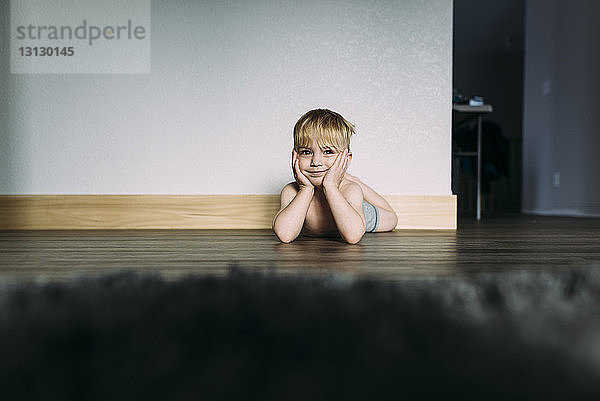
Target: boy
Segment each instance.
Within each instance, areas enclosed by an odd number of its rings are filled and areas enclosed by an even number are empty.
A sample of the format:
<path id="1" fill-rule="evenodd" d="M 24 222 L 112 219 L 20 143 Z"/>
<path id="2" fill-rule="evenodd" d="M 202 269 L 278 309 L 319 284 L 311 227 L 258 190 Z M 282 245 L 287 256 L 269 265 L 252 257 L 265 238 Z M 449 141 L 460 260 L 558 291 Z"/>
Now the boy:
<path id="1" fill-rule="evenodd" d="M 301 117 L 294 127 L 294 148 L 292 152 L 292 165 L 295 181 L 288 184 L 282 189 L 280 198 L 281 206 L 273 220 L 272 227 L 278 238 L 285 243 L 291 242 L 301 234 L 308 236 L 340 236 L 348 243 L 355 244 L 360 241 L 365 232 L 380 232 L 393 230 L 397 224 L 397 215 L 386 200 L 357 178 L 345 172 L 353 158 L 349 148 L 351 135 L 354 134 L 354 126 L 337 113 L 326 109 L 316 109 L 308 112 Z"/>

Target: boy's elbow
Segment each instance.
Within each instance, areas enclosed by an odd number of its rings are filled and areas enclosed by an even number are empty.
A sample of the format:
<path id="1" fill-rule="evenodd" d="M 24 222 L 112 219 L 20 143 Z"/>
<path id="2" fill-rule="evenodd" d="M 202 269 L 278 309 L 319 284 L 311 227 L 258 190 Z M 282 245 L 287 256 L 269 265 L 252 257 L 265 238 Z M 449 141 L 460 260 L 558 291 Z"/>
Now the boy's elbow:
<path id="1" fill-rule="evenodd" d="M 362 238 L 365 232 L 366 231 L 362 231 L 362 232 L 356 235 L 351 235 L 344 237 L 344 240 L 348 243 L 353 245 L 358 243 Z"/>
<path id="2" fill-rule="evenodd" d="M 278 239 L 283 243 L 290 243 L 294 241 L 295 239 L 295 237 L 289 237 L 281 236 L 277 235 Z"/>
<path id="3" fill-rule="evenodd" d="M 342 237 L 347 243 L 352 244 L 356 244 L 361 240 L 364 235 L 366 231 L 366 225 L 363 223 L 358 231 L 353 232 L 349 232 L 344 235 L 342 235 Z"/>
<path id="4" fill-rule="evenodd" d="M 286 226 L 281 224 L 281 222 L 277 223 L 277 215 L 272 222 L 272 229 L 275 234 L 280 241 L 284 243 L 289 243 L 293 241 L 298 237 L 299 233 L 295 234 L 291 232 Z"/>
<path id="5" fill-rule="evenodd" d="M 350 238 L 346 239 L 346 242 L 353 245 L 359 243 L 362 238 L 362 236 L 361 236 L 357 238 Z"/>
<path id="6" fill-rule="evenodd" d="M 298 236 L 293 236 L 285 233 L 279 232 L 279 231 L 275 229 L 273 230 L 277 238 L 283 243 L 290 243 L 296 239 L 297 237 Z"/>

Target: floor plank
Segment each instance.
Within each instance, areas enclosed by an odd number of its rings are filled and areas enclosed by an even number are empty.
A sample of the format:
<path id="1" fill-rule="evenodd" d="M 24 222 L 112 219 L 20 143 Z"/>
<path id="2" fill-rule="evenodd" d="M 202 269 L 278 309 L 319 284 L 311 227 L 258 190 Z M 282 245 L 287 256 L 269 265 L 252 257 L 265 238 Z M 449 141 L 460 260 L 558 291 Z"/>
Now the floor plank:
<path id="1" fill-rule="evenodd" d="M 302 237 L 290 244 L 281 244 L 270 230 L 136 230 L 38 231 L 0 231 L 0 282 L 5 283 L 72 279 L 76 277 L 128 270 L 143 273 L 159 274 L 168 279 L 176 279 L 189 274 L 226 275 L 233 264 L 238 264 L 245 269 L 288 274 L 338 275 L 342 278 L 366 277 L 388 281 L 419 277 L 441 277 L 518 270 L 575 268 L 585 266 L 600 266 L 600 219 L 517 216 L 500 218 L 488 218 L 479 223 L 467 218 L 461 220 L 457 231 L 405 230 L 386 233 L 367 233 L 357 245 L 350 245 L 335 239 Z"/>

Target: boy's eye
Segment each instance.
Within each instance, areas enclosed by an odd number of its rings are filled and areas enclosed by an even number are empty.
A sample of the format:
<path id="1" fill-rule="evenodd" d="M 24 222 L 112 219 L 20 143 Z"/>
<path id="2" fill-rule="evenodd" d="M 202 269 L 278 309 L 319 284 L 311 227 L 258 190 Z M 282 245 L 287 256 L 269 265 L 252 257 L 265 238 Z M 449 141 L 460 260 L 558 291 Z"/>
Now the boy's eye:
<path id="1" fill-rule="evenodd" d="M 305 155 L 310 154 L 310 151 L 308 150 L 301 150 L 300 153 L 301 155 Z"/>
<path id="2" fill-rule="evenodd" d="M 334 154 L 334 152 L 332 150 L 328 149 L 327 149 L 323 152 L 326 154 Z"/>

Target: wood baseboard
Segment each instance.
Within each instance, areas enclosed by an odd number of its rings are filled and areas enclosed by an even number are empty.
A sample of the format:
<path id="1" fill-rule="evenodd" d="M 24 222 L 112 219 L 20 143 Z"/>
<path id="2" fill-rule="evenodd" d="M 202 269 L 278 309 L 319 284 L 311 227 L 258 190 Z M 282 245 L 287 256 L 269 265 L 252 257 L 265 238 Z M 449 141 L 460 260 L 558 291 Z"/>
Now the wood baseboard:
<path id="1" fill-rule="evenodd" d="M 398 216 L 398 224 L 395 229 L 433 229 L 456 230 L 457 226 L 457 200 L 456 195 L 443 196 L 385 195 L 384 197 L 390 204 L 396 212 Z"/>
<path id="2" fill-rule="evenodd" d="M 0 230 L 68 230 L 91 229 L 270 229 L 273 217 L 279 207 L 279 195 L 0 195 Z M 456 229 L 456 196 L 416 196 L 390 195 L 384 196 L 397 212 L 399 219 L 396 229 Z"/>

